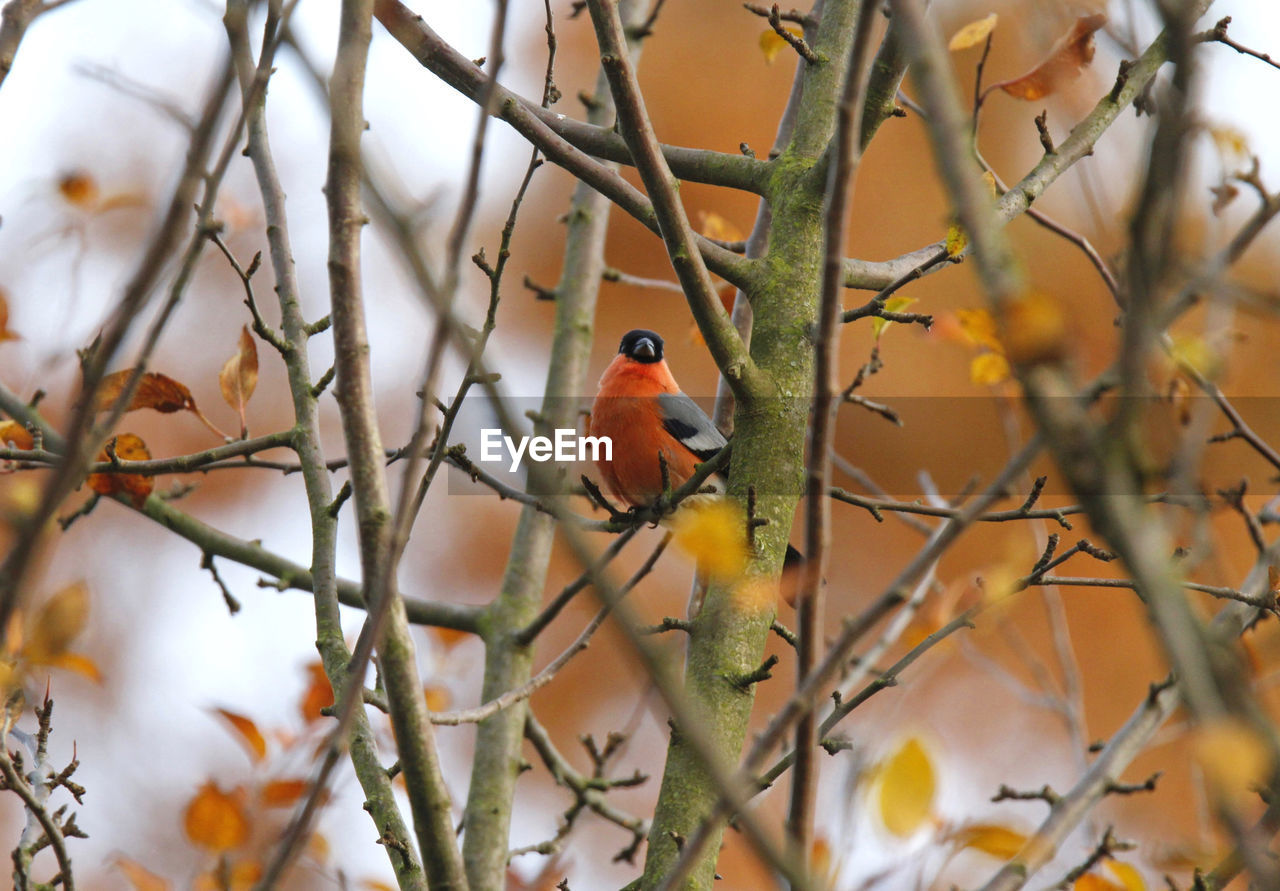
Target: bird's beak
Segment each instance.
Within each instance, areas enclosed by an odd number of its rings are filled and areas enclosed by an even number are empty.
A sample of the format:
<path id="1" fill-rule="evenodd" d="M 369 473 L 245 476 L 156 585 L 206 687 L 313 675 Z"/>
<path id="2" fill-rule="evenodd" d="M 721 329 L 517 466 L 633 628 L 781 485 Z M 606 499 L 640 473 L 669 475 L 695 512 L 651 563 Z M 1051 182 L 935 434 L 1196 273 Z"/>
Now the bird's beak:
<path id="1" fill-rule="evenodd" d="M 646 337 L 638 340 L 633 349 L 633 357 L 637 359 L 652 360 L 656 358 L 657 353 L 656 346 L 652 340 Z"/>

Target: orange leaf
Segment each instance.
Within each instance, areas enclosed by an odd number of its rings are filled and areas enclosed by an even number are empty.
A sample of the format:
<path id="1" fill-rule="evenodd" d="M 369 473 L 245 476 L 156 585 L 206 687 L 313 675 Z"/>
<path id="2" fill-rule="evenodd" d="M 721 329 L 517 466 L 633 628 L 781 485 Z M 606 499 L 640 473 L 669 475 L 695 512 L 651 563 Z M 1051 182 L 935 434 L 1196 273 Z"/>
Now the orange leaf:
<path id="1" fill-rule="evenodd" d="M 99 192 L 98 185 L 91 175 L 81 169 L 64 174 L 59 180 L 57 187 L 59 193 L 69 204 L 79 207 L 87 207 L 96 203 Z"/>
<path id="2" fill-rule="evenodd" d="M 304 720 L 309 723 L 317 720 L 323 717 L 321 709 L 333 705 L 334 699 L 331 686 L 320 662 L 316 661 L 305 666 L 311 680 L 299 705 L 300 712 Z"/>
<path id="3" fill-rule="evenodd" d="M 260 761 L 265 757 L 267 749 L 266 741 L 263 735 L 252 720 L 247 717 L 218 707 L 215 712 L 227 721 L 236 732 L 246 747 L 253 761 Z"/>
<path id="4" fill-rule="evenodd" d="M 127 495 L 136 509 L 140 509 L 153 490 L 154 482 L 152 477 L 135 474 L 117 473 L 95 473 L 88 476 L 88 484 L 92 490 L 104 496 Z M 124 433 L 113 438 L 98 456 L 97 461 L 106 462 L 111 460 L 108 449 L 113 449 L 116 458 L 122 461 L 146 460 L 152 457 L 144 442 L 134 434 Z"/>
<path id="5" fill-rule="evenodd" d="M 469 632 L 455 629 L 439 627 L 433 627 L 429 630 L 436 639 L 446 650 L 450 650 L 460 642 L 469 638 L 473 635 Z"/>
<path id="6" fill-rule="evenodd" d="M 1077 77 L 1080 73 L 1093 59 L 1095 49 L 1093 34 L 1107 23 L 1107 17 L 1101 13 L 1079 17 L 1069 33 L 1055 44 L 1046 59 L 1030 71 L 1017 78 L 993 85 L 992 89 L 998 87 L 1014 98 L 1029 101 L 1037 100 L 1054 92 Z"/>
<path id="7" fill-rule="evenodd" d="M 436 685 L 428 685 L 424 686 L 424 693 L 428 709 L 433 712 L 444 712 L 448 707 L 451 700 L 451 694 L 446 688 Z"/>
<path id="8" fill-rule="evenodd" d="M 243 326 L 239 341 L 238 352 L 225 362 L 219 374 L 219 382 L 222 395 L 227 404 L 238 412 L 241 420 L 242 436 L 245 432 L 245 408 L 256 387 L 258 375 L 258 356 L 255 342 L 247 327 Z"/>
<path id="9" fill-rule="evenodd" d="M 187 806 L 184 816 L 184 829 L 188 838 L 194 843 L 217 853 L 228 851 L 244 843 L 249 833 L 249 824 L 240 802 L 239 789 L 229 794 L 224 792 L 211 781 L 203 785 Z"/>
<path id="10" fill-rule="evenodd" d="M 132 885 L 135 891 L 168 891 L 170 886 L 168 881 L 151 872 L 135 861 L 122 856 L 117 856 L 114 860 L 115 867 L 121 871 Z"/>
<path id="11" fill-rule="evenodd" d="M 30 663 L 47 665 L 66 651 L 72 642 L 83 630 L 87 621 L 89 608 L 89 591 L 83 582 L 77 582 L 63 589 L 51 597 L 40 609 L 33 620 L 24 650 L 25 656 Z"/>
<path id="12" fill-rule="evenodd" d="M 287 807 L 292 805 L 300 799 L 307 793 L 309 786 L 309 780 L 298 778 L 273 780 L 264 784 L 259 792 L 259 798 L 266 807 Z"/>
<path id="13" fill-rule="evenodd" d="M 162 413 L 170 413 L 184 410 L 195 411 L 196 405 L 188 388 L 179 382 L 162 374 L 149 372 L 142 375 L 137 388 L 125 411 L 131 411 L 144 408 L 150 408 Z M 104 376 L 95 396 L 95 411 L 99 412 L 110 409 L 122 393 L 132 374 L 132 370 L 127 369 Z"/>
<path id="14" fill-rule="evenodd" d="M 29 450 L 34 448 L 34 440 L 30 432 L 21 424 L 12 420 L 0 421 L 0 443 L 7 446 L 11 443 L 14 448 Z"/>
<path id="15" fill-rule="evenodd" d="M 257 860 L 242 860 L 232 865 L 228 873 L 224 866 L 199 875 L 194 884 L 194 891 L 250 891 L 262 877 L 263 867 Z"/>
<path id="16" fill-rule="evenodd" d="M 12 340 L 18 340 L 22 337 L 8 329 L 9 312 L 7 291 L 0 287 L 0 342 Z"/>

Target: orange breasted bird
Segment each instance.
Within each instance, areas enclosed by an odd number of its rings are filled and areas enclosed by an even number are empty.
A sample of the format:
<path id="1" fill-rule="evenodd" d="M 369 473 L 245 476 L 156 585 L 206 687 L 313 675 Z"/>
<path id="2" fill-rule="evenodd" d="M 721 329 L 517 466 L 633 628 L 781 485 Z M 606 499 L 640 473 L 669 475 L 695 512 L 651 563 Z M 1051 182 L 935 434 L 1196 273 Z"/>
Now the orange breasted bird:
<path id="1" fill-rule="evenodd" d="M 608 436 L 612 442 L 612 459 L 596 461 L 607 487 L 613 495 L 630 506 L 651 505 L 663 492 L 659 453 L 665 458 L 673 490 L 691 478 L 698 464 L 707 461 L 725 446 L 726 440 L 707 415 L 678 386 L 663 357 L 664 339 L 652 331 L 637 328 L 623 336 L 618 353 L 602 376 L 591 412 L 590 436 Z"/>
<path id="2" fill-rule="evenodd" d="M 623 336 L 618 353 L 603 374 L 591 411 L 590 436 L 608 436 L 612 443 L 612 460 L 596 460 L 608 490 L 616 497 L 630 506 L 650 505 L 662 494 L 663 484 L 659 454 L 665 458 L 671 487 L 675 490 L 692 476 L 698 464 L 711 460 L 728 442 L 699 406 L 679 388 L 664 359 L 664 339 L 652 330 L 634 329 Z M 803 562 L 801 553 L 788 544 L 785 565 L 793 568 Z M 714 475 L 706 483 L 724 492 L 724 479 Z"/>

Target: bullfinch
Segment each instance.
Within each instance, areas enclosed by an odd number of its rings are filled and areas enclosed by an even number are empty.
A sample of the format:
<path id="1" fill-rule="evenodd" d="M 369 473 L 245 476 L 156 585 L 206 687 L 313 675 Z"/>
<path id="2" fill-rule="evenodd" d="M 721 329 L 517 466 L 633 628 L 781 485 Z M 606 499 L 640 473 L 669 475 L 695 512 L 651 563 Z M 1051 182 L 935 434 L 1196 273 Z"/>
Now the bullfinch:
<path id="1" fill-rule="evenodd" d="M 666 459 L 671 487 L 676 489 L 693 475 L 697 465 L 710 459 L 726 445 L 726 440 L 707 415 L 677 385 L 664 359 L 662 337 L 650 330 L 636 329 L 624 334 L 617 355 L 602 375 L 591 413 L 590 436 L 611 438 L 612 460 L 598 459 L 597 463 L 609 492 L 630 506 L 650 505 L 664 492 L 659 453 Z"/>
<path id="2" fill-rule="evenodd" d="M 728 441 L 693 400 L 681 391 L 664 360 L 664 339 L 652 330 L 634 329 L 623 336 L 617 355 L 603 373 L 591 411 L 590 436 L 609 436 L 612 442 L 612 460 L 598 458 L 596 463 L 610 492 L 630 506 L 650 506 L 664 491 L 659 454 L 664 456 L 672 489 L 678 488 L 694 474 L 697 465 L 712 459 Z M 801 553 L 788 544 L 784 564 L 788 570 L 797 567 L 805 561 Z M 712 476 L 706 483 L 720 492 L 726 490 L 724 477 Z"/>

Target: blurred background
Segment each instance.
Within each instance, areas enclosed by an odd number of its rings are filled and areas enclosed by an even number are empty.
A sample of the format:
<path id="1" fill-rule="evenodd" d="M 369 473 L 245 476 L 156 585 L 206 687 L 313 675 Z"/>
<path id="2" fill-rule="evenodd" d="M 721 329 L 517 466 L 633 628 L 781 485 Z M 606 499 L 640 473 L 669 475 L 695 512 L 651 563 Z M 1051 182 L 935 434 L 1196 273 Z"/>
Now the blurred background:
<path id="1" fill-rule="evenodd" d="M 55 763 L 78 755 L 86 797 L 77 822 L 91 838 L 70 843 L 82 888 L 134 888 L 141 867 L 183 888 L 207 878 L 217 858 L 185 835 L 183 815 L 206 782 L 236 798 L 250 817 L 250 837 L 229 858 L 247 864 L 267 849 L 291 812 L 262 798 L 268 783 L 306 776 L 323 723 L 302 707 L 311 690 L 315 627 L 307 594 L 259 586 L 259 574 L 221 561 L 220 574 L 244 608 L 231 616 L 197 549 L 116 503 L 103 503 L 45 550 L 31 589 L 36 602 L 81 579 L 91 592 L 90 625 L 74 647 L 97 664 L 101 681 L 53 670 Z M 100 328 L 180 168 L 188 134 L 176 117 L 194 114 L 226 51 L 220 7 L 198 0 L 78 0 L 34 24 L 0 93 L 0 281 L 19 340 L 0 345 L 0 379 L 23 397 L 44 389 L 46 417 L 63 424 L 78 383 L 77 353 Z M 1120 589 L 1025 591 L 991 611 L 978 629 L 937 648 L 844 724 L 864 753 L 827 762 L 818 826 L 846 887 L 891 887 L 942 856 L 929 830 L 902 840 L 882 831 L 855 769 L 913 737 L 922 741 L 937 772 L 943 821 L 985 820 L 1028 833 L 1044 815 L 1043 803 L 990 803 L 998 787 L 1068 789 L 1084 761 L 1079 743 L 1108 738 L 1165 670 L 1134 595 Z M 974 472 L 987 478 L 1002 465 L 1020 422 L 1011 385 L 974 383 L 970 365 L 977 354 L 956 313 L 983 304 L 972 270 L 963 264 L 902 289 L 935 318 L 933 330 L 895 324 L 878 339 L 883 368 L 859 391 L 902 412 L 903 428 L 851 405 L 841 412 L 838 452 L 892 493 L 907 498 L 955 495 Z M 644 51 L 640 77 L 659 138 L 668 143 L 766 154 L 792 81 L 793 55 L 767 61 L 759 46 L 764 22 L 732 2 L 668 2 Z M 944 36 L 992 11 L 1000 14 L 984 81 L 1008 80 L 1031 68 L 1082 13 L 1108 12 L 1093 64 L 1071 88 L 1034 104 L 994 94 L 983 109 L 980 148 L 1005 181 L 1015 182 L 1042 154 L 1032 118 L 1044 108 L 1057 140 L 1111 87 L 1118 62 L 1157 33 L 1144 2 L 945 2 L 932 4 Z M 420 208 L 425 240 L 438 253 L 457 203 L 477 112 L 431 76 L 375 24 L 367 90 L 368 146 L 404 186 L 399 200 Z M 1215 216 L 1209 190 L 1256 155 L 1270 185 L 1280 167 L 1280 124 L 1270 110 L 1280 71 L 1213 44 L 1205 46 L 1191 189 L 1177 239 L 1189 262 L 1219 249 L 1253 207 L 1247 193 Z M 531 702 L 536 713 L 580 770 L 590 766 L 577 736 L 630 733 L 616 770 L 651 774 L 649 784 L 616 793 L 620 806 L 646 816 L 656 795 L 668 735 L 664 713 L 621 638 L 609 627 Z M 545 164 L 520 214 L 489 359 L 510 396 L 540 396 L 554 307 L 520 286 L 524 276 L 550 288 L 557 281 L 571 177 Z M 267 107 L 308 317 L 327 312 L 325 178 L 327 109 L 294 48 L 281 48 Z M 461 476 L 432 489 L 402 568 L 401 589 L 415 597 L 480 604 L 495 595 L 518 507 L 493 497 L 463 497 Z M 1132 782 L 1165 771 L 1154 793 L 1109 799 L 1046 878 L 1080 862 L 1105 824 L 1143 846 L 1130 860 L 1150 881 L 1211 855 L 1216 843 L 1176 725 L 1129 769 Z M 943 238 L 949 216 L 918 117 L 888 120 L 869 150 L 857 181 L 849 254 L 882 261 Z M 1223 362 L 1222 383 L 1263 435 L 1277 436 L 1277 239 L 1273 231 L 1248 252 L 1231 279 L 1254 297 L 1227 319 L 1192 313 L 1179 330 L 1210 345 Z M 415 418 L 417 377 L 433 323 L 381 232 L 370 226 L 364 241 L 373 365 L 385 444 L 404 444 Z M 239 281 L 216 251 L 207 251 L 150 367 L 182 381 L 217 425 L 232 431 L 237 418 L 219 397 L 217 375 L 247 321 Z M 1149 119 L 1129 113 L 1036 205 L 1111 256 L 1124 241 L 1128 206 L 1141 179 Z M 261 470 L 223 470 L 173 481 L 195 486 L 177 505 L 208 523 L 307 564 L 310 538 L 300 478 Z M 1068 305 L 1081 370 L 1100 371 L 1115 349 L 1114 305 L 1097 273 L 1078 249 L 1023 218 L 1009 228 L 1031 282 Z M 716 375 L 680 293 L 605 282 L 597 320 L 595 366 L 602 371 L 628 328 L 658 328 L 677 378 L 693 396 L 714 396 Z M 908 524 L 837 504 L 827 612 L 831 627 L 877 595 L 924 539 Z M 341 772 L 293 888 L 375 887 L 393 880 L 349 769 Z M 1053 527 L 988 525 L 969 531 L 937 568 L 937 591 L 918 621 L 925 634 L 982 593 L 978 580 L 1027 571 Z M 620 886 L 639 868 L 608 861 L 630 841 L 619 829 L 586 817 L 555 864 L 531 854 L 513 863 L 513 886 L 551 887 L 567 872 L 575 889 Z M 478 640 L 417 630 L 424 686 L 436 709 L 475 705 L 484 653 Z M 491 256 L 529 151 L 497 121 L 489 129 L 479 216 L 466 252 L 484 246 Z M 558 112 L 581 117 L 577 94 L 594 88 L 591 23 L 556 0 Z M 217 203 L 227 243 L 243 264 L 265 244 L 259 198 L 247 160 L 235 160 Z M 505 84 L 527 96 L 539 96 L 546 53 L 542 4 L 513 4 Z M 550 839 L 571 799 L 537 768 L 522 779 L 511 846 Z M 486 53 L 492 6 L 417 0 L 413 8 L 468 58 Z M 638 277 L 672 279 L 661 244 L 632 220 L 615 212 L 606 249 L 608 265 Z M 190 416 L 135 412 L 122 422 L 160 457 L 208 449 L 218 440 Z M 1231 14 L 1231 36 L 1262 51 L 1280 51 L 1280 10 L 1267 0 L 1218 0 L 1200 27 Z M 632 596 L 646 619 L 683 615 L 693 565 L 671 551 Z M 1196 580 L 1238 586 L 1255 558 L 1238 516 L 1213 517 L 1214 554 Z M 288 429 L 292 417 L 282 365 L 262 344 L 260 382 L 248 412 L 251 435 Z M 680 191 L 694 223 L 750 231 L 754 197 L 690 183 Z M 336 41 L 334 5 L 303 1 L 292 17 L 298 47 L 327 73 Z M 1250 479 L 1259 505 L 1273 483 L 1239 442 L 1212 446 L 1206 487 Z M 1063 647 L 1079 673 L 1080 718 L 1072 724 L 1041 690 L 1042 675 L 1060 679 Z M 472 730 L 439 730 L 455 801 L 465 798 Z M 726 889 L 769 886 L 732 832 L 720 868 Z M 540 666 L 572 640 L 596 607 L 581 597 L 542 639 Z M 876 338 L 864 322 L 844 331 L 840 367 L 847 378 L 868 359 Z M 459 299 L 464 317 L 478 325 L 488 296 L 484 276 L 469 267 Z M 791 688 L 789 653 L 770 642 L 784 662 L 757 700 L 762 721 Z M 0 503 L 14 511 L 35 495 L 34 474 L 0 476 Z M 265 758 L 250 752 L 217 709 L 247 716 L 267 739 Z M 20 833 L 24 815 L 13 796 L 0 796 L 0 850 Z M 947 875 L 973 882 L 1000 862 L 968 849 Z M 338 550 L 342 576 L 359 576 L 350 509 Z M 327 455 L 343 453 L 335 404 L 324 400 Z M 579 572 L 566 548 L 553 562 L 549 593 Z M 952 54 L 960 84 L 970 90 L 979 48 Z M 621 562 L 635 567 L 660 535 L 646 530 Z M 277 319 L 265 268 L 256 281 L 268 321 Z M 1261 685 L 1277 640 L 1257 635 Z M 314 339 L 312 367 L 329 366 L 328 341 Z M 784 814 L 783 783 L 760 806 Z M 1051 477 L 1044 504 L 1069 503 Z M 362 616 L 349 611 L 345 624 L 353 640 Z"/>

